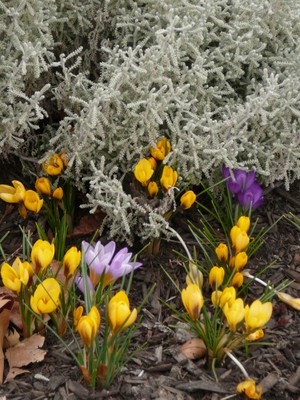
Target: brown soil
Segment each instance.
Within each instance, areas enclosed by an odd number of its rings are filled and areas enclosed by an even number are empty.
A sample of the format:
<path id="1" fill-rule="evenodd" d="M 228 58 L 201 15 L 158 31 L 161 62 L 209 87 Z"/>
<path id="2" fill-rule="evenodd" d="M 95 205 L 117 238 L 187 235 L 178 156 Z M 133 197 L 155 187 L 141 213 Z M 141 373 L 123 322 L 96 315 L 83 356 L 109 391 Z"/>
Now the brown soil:
<path id="1" fill-rule="evenodd" d="M 229 398 L 243 399 L 235 393 L 236 384 L 244 379 L 239 369 L 228 358 L 217 370 L 219 382 L 215 382 L 212 374 L 207 368 L 205 357 L 193 361 L 185 358 L 180 351 L 180 346 L 192 336 L 184 328 L 177 330 L 172 327 L 178 322 L 160 300 L 167 301 L 178 309 L 182 308 L 180 297 L 161 267 L 161 264 L 182 288 L 185 276 L 182 258 L 173 251 L 183 252 L 179 243 L 162 241 L 159 255 L 151 258 L 145 255 L 141 256 L 144 266 L 135 272 L 131 293 L 131 304 L 137 307 L 155 281 L 156 288 L 142 311 L 143 318 L 132 345 L 132 350 L 147 342 L 146 347 L 136 355 L 124 369 L 108 391 L 99 387 L 95 390 L 87 386 L 83 381 L 80 371 L 62 345 L 49 334 L 46 341 L 47 354 L 44 361 L 27 366 L 29 373 L 17 376 L 15 379 L 0 386 L 0 399 L 28 400 L 33 399 L 65 400 L 88 399 L 126 399 L 151 400 L 191 399 L 216 400 Z M 300 348 L 299 313 L 274 298 L 274 312 L 266 330 L 265 342 L 271 342 L 273 346 L 251 347 L 247 359 L 242 348 L 234 353 L 246 368 L 250 376 L 262 385 L 264 389 L 263 400 L 300 399 Z M 283 219 L 268 233 L 266 242 L 250 262 L 249 267 L 254 273 L 274 261 L 273 265 L 262 275 L 262 279 L 267 280 L 276 285 L 286 278 L 294 280 L 286 291 L 296 297 L 300 297 L 300 232 L 287 219 Z M 265 204 L 255 212 L 261 226 L 268 227 L 283 214 L 287 215 L 291 212 L 300 218 L 300 183 L 298 180 L 287 193 L 282 187 L 266 191 Z M 0 227 L 0 238 L 7 230 L 11 231 L 8 239 L 2 243 L 6 254 L 15 255 L 21 252 L 19 224 L 34 229 L 32 222 L 22 221 L 15 210 L 5 215 L 9 209 L 1 202 Z M 197 223 L 199 218 L 193 209 L 186 214 L 179 215 L 173 222 L 174 227 L 184 238 L 191 248 L 195 243 L 187 227 L 187 218 Z M 249 302 L 262 293 L 260 285 L 253 284 L 248 294 Z M 77 236 L 76 245 L 83 238 Z M 204 288 L 205 295 L 209 296 L 209 291 Z"/>

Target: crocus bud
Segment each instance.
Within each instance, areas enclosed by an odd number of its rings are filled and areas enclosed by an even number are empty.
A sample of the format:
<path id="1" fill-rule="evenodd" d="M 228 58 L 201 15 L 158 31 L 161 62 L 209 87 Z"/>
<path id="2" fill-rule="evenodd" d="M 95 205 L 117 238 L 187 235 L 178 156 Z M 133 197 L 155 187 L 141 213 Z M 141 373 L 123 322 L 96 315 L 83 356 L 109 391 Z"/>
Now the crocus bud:
<path id="1" fill-rule="evenodd" d="M 237 272 L 241 271 L 246 265 L 248 261 L 248 257 L 246 253 L 245 252 L 241 252 L 237 254 L 234 259 L 234 267 L 235 267 Z"/>
<path id="2" fill-rule="evenodd" d="M 154 171 L 150 162 L 145 158 L 144 158 L 139 161 L 135 167 L 134 171 L 134 175 L 137 180 L 144 186 L 147 186 L 149 181 L 152 176 L 154 172 Z"/>
<path id="3" fill-rule="evenodd" d="M 229 303 L 230 306 L 235 300 L 236 298 L 236 291 L 234 287 L 232 286 L 229 287 L 226 287 L 222 292 L 222 294 L 219 301 L 219 307 L 222 308 L 223 308 L 226 303 Z"/>
<path id="4" fill-rule="evenodd" d="M 178 178 L 177 172 L 175 171 L 170 167 L 166 165 L 165 165 L 163 169 L 162 175 L 160 179 L 160 182 L 162 186 L 165 190 L 169 190 L 172 187 L 174 187 L 177 181 L 177 176 Z"/>
<path id="5" fill-rule="evenodd" d="M 190 190 L 186 192 L 181 196 L 180 201 L 181 204 L 180 205 L 184 210 L 188 209 L 193 205 L 196 200 L 196 194 L 191 190 Z"/>
<path id="6" fill-rule="evenodd" d="M 59 187 L 55 189 L 52 195 L 52 197 L 58 200 L 61 200 L 63 197 L 63 189 L 60 187 Z"/>
<path id="7" fill-rule="evenodd" d="M 158 186 L 156 182 L 152 181 L 150 183 L 149 181 L 148 188 L 148 194 L 149 192 L 150 197 L 153 197 L 157 195 L 158 191 Z"/>
<path id="8" fill-rule="evenodd" d="M 250 218 L 246 216 L 241 216 L 238 220 L 236 224 L 242 231 L 248 232 L 250 225 Z"/>
<path id="9" fill-rule="evenodd" d="M 35 183 L 35 188 L 36 190 L 44 195 L 49 196 L 51 195 L 51 186 L 50 181 L 46 178 L 40 177 L 42 178 L 38 178 Z"/>
<path id="10" fill-rule="evenodd" d="M 97 332 L 99 328 L 101 320 L 100 314 L 98 310 L 95 306 L 93 306 L 88 314 L 80 318 L 77 325 L 77 331 L 79 332 L 81 339 L 85 346 L 89 347 L 90 348 L 92 344 L 96 337 Z"/>
<path id="11" fill-rule="evenodd" d="M 39 212 L 43 204 L 43 199 L 40 199 L 40 198 L 37 192 L 31 190 L 27 190 L 25 193 L 24 202 L 25 207 L 30 211 L 37 213 Z"/>
<path id="12" fill-rule="evenodd" d="M 230 232 L 230 236 L 232 243 L 233 246 L 235 250 L 235 253 L 238 253 L 244 250 L 245 250 L 248 245 L 250 240 L 249 237 L 246 232 L 241 230 L 237 225 L 233 226 Z"/>
<path id="13" fill-rule="evenodd" d="M 215 267 L 211 268 L 209 275 L 209 281 L 212 288 L 213 289 L 215 289 L 217 287 L 219 288 L 222 284 L 224 279 L 225 273 L 225 271 L 223 267 L 221 267 L 213 266 Z"/>
<path id="14" fill-rule="evenodd" d="M 242 286 L 244 281 L 244 277 L 242 273 L 238 272 L 236 273 L 235 273 L 232 279 L 231 284 L 233 287 L 238 288 Z"/>
<path id="15" fill-rule="evenodd" d="M 155 158 L 152 157 L 151 156 L 148 160 L 151 165 L 151 167 L 155 172 L 157 168 L 157 162 Z"/>
<path id="16" fill-rule="evenodd" d="M 68 250 L 64 256 L 63 261 L 64 275 L 68 278 L 69 278 L 73 275 L 79 264 L 81 260 L 81 251 L 80 251 L 74 246 Z"/>
<path id="17" fill-rule="evenodd" d="M 224 265 L 228 259 L 228 248 L 226 244 L 222 243 L 221 242 L 215 250 L 217 256 L 220 262 L 222 262 Z"/>
<path id="18" fill-rule="evenodd" d="M 122 331 L 134 323 L 137 317 L 137 312 L 136 308 L 130 311 L 130 305 L 128 297 L 124 291 L 119 291 L 116 295 L 111 298 L 108 305 L 108 316 L 111 330 L 114 335 L 119 329 Z"/>
<path id="19" fill-rule="evenodd" d="M 50 264 L 54 257 L 55 252 L 55 248 L 54 244 L 50 244 L 48 241 L 44 241 L 40 239 L 34 243 L 34 244 L 31 251 L 31 260 L 35 268 L 35 272 L 37 275 L 41 269 L 42 273 L 49 265 Z"/>
<path id="20" fill-rule="evenodd" d="M 240 297 L 230 304 L 226 301 L 222 310 L 226 318 L 231 332 L 236 332 L 237 326 L 244 318 L 245 311 L 244 307 L 244 303 L 242 299 Z"/>
<path id="21" fill-rule="evenodd" d="M 186 287 L 187 288 L 182 290 L 181 295 L 182 300 L 183 304 L 191 319 L 195 321 L 199 318 L 200 313 L 201 309 L 202 308 L 204 303 L 204 299 L 201 291 L 198 285 L 196 284 L 190 284 Z"/>

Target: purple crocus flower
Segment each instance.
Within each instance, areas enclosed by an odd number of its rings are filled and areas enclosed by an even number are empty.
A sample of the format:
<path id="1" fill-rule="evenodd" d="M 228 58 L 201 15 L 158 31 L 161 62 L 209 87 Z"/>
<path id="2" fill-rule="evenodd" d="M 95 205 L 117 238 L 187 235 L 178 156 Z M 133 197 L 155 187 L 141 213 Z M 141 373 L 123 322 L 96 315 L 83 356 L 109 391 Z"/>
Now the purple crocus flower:
<path id="1" fill-rule="evenodd" d="M 224 178 L 228 178 L 226 182 L 229 189 L 232 193 L 236 194 L 242 191 L 247 187 L 251 186 L 254 181 L 255 181 L 255 171 L 251 171 L 249 174 L 244 170 L 233 170 L 231 176 L 230 169 L 224 166 L 223 166 L 222 170 L 222 174 Z"/>
<path id="2" fill-rule="evenodd" d="M 263 191 L 256 179 L 256 175 L 255 171 L 251 171 L 248 173 L 244 170 L 231 170 L 223 165 L 222 170 L 222 174 L 224 178 L 228 178 L 226 182 L 229 189 L 236 196 L 239 203 L 246 209 L 250 208 L 254 209 L 263 203 Z"/>
<path id="3" fill-rule="evenodd" d="M 114 240 L 103 246 L 99 240 L 94 246 L 93 246 L 87 242 L 83 241 L 83 246 L 85 250 L 85 259 L 89 269 L 88 285 L 90 289 L 94 289 L 101 279 L 103 279 L 103 285 L 106 286 L 113 282 L 117 279 L 129 273 L 142 265 L 142 263 L 136 262 L 130 262 L 133 253 L 129 253 L 127 248 L 122 249 L 114 255 L 116 246 Z M 83 292 L 83 282 L 82 277 L 78 277 L 75 281 L 79 289 Z"/>
<path id="4" fill-rule="evenodd" d="M 242 192 L 238 193 L 237 196 L 239 202 L 244 208 L 248 209 L 250 208 L 254 210 L 255 209 L 262 204 L 263 204 L 264 199 L 263 198 L 263 191 L 258 182 L 254 181 L 253 183 Z"/>

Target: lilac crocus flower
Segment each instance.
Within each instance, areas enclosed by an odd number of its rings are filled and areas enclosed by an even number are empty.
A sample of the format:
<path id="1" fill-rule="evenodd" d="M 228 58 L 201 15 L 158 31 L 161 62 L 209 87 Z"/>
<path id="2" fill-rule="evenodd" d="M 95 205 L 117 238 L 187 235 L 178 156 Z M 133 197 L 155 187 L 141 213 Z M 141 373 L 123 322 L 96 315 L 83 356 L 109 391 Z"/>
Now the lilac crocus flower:
<path id="1" fill-rule="evenodd" d="M 99 240 L 93 247 L 89 242 L 82 241 L 85 251 L 85 259 L 89 269 L 88 285 L 90 289 L 94 289 L 101 279 L 103 279 L 103 285 L 106 286 L 113 282 L 120 277 L 129 273 L 142 265 L 142 263 L 136 262 L 130 262 L 133 253 L 129 253 L 127 248 L 122 249 L 114 255 L 116 246 L 114 240 L 103 246 Z M 79 289 L 83 292 L 83 282 L 82 277 L 78 277 L 75 281 Z"/>
<path id="2" fill-rule="evenodd" d="M 138 268 L 143 264 L 139 262 L 130 262 L 131 256 L 132 258 L 132 253 L 129 253 L 127 248 L 126 247 L 122 249 L 116 254 L 111 262 L 108 272 L 112 277 L 113 279 L 114 280 L 127 274 Z"/>
<path id="3" fill-rule="evenodd" d="M 242 192 L 238 193 L 237 196 L 239 202 L 244 208 L 248 209 L 250 208 L 254 210 L 255 209 L 262 204 L 263 204 L 264 199 L 263 198 L 263 191 L 258 182 L 254 181 L 253 183 Z"/>
<path id="4" fill-rule="evenodd" d="M 83 277 L 81 276 L 76 276 L 75 279 L 75 283 L 80 291 L 83 293 L 84 293 L 84 284 Z M 88 287 L 91 293 L 94 293 L 94 287 L 92 283 L 90 278 L 88 276 L 87 279 Z"/>

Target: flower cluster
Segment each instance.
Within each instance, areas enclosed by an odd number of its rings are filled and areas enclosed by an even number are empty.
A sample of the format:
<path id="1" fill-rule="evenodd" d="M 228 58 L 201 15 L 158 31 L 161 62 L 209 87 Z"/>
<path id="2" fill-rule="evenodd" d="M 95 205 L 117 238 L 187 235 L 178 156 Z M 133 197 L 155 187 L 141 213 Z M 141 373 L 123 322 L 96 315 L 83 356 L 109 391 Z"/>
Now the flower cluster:
<path id="1" fill-rule="evenodd" d="M 64 316 L 68 315 L 70 307 L 68 303 L 68 282 L 74 275 L 79 265 L 81 258 L 81 252 L 75 247 L 70 248 L 65 254 L 62 263 L 65 279 L 63 283 L 53 276 L 54 274 L 50 266 L 54 259 L 55 247 L 53 243 L 39 239 L 34 244 L 31 249 L 30 260 L 22 262 L 18 256 L 10 266 L 6 261 L 1 265 L 1 276 L 4 286 L 16 293 L 20 300 L 21 313 L 23 321 L 24 336 L 30 336 L 35 328 L 33 315 L 28 308 L 29 303 L 33 312 L 38 315 L 50 314 L 55 312 L 58 307 L 60 307 L 60 311 Z M 56 327 L 63 333 L 60 326 Z"/>
<path id="2" fill-rule="evenodd" d="M 263 202 L 263 191 L 260 185 L 256 179 L 255 171 L 248 172 L 244 170 L 231 170 L 223 165 L 222 172 L 223 177 L 227 179 L 226 183 L 229 190 L 233 193 L 244 210 L 255 209 L 260 206 Z"/>
<path id="3" fill-rule="evenodd" d="M 142 158 L 137 164 L 134 169 L 134 175 L 136 179 L 143 187 L 147 188 L 147 193 L 151 198 L 155 197 L 162 199 L 165 193 L 167 192 L 176 185 L 178 177 L 177 171 L 164 163 L 164 159 L 171 151 L 171 144 L 165 137 L 156 143 L 156 147 L 152 147 L 150 150 L 151 154 L 151 158 Z M 193 191 L 189 190 L 182 195 L 180 199 L 180 206 L 184 209 L 190 208 L 197 198 Z"/>
<path id="4" fill-rule="evenodd" d="M 86 263 L 89 268 L 89 275 L 87 278 L 88 285 L 91 293 L 94 293 L 96 287 L 100 281 L 103 287 L 107 286 L 111 284 L 121 277 L 132 272 L 134 270 L 138 268 L 142 265 L 140 262 L 131 262 L 132 255 L 126 247 L 115 253 L 116 247 L 114 240 L 103 246 L 99 240 L 94 246 L 87 242 L 83 241 L 82 243 L 85 251 L 85 259 Z M 83 276 L 76 276 L 76 283 L 79 289 L 84 293 Z"/>
<path id="5" fill-rule="evenodd" d="M 8 203 L 13 203 L 18 204 L 18 210 L 20 214 L 23 218 L 27 218 L 27 210 L 37 213 L 40 211 L 43 205 L 43 200 L 39 197 L 38 193 L 32 190 L 26 190 L 24 186 L 21 182 L 17 180 L 12 180 L 12 186 L 7 185 L 3 184 L 0 185 L 0 199 Z"/>
<path id="6" fill-rule="evenodd" d="M 224 282 L 225 286 L 231 285 L 236 288 L 241 287 L 244 281 L 244 277 L 241 272 L 248 262 L 248 256 L 246 252 L 247 246 L 249 245 L 250 239 L 247 233 L 250 227 L 250 219 L 246 216 L 241 216 L 232 228 L 230 232 L 231 246 L 229 247 L 224 243 L 220 243 L 215 250 L 218 260 L 221 265 L 212 267 L 209 274 L 209 281 L 213 290 L 217 290 L 221 288 Z"/>

